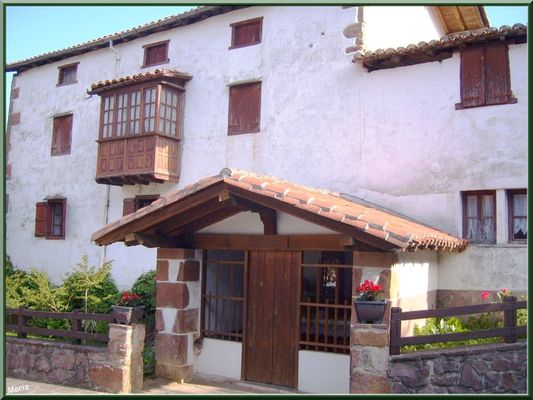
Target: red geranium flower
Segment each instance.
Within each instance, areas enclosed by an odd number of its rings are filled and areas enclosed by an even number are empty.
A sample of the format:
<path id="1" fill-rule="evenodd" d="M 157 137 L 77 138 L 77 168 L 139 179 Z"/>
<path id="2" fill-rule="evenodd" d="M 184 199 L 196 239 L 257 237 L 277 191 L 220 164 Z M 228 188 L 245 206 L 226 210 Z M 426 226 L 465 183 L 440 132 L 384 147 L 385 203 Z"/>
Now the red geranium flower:
<path id="1" fill-rule="evenodd" d="M 489 297 L 490 293 L 489 291 L 484 291 L 483 293 L 482 291 L 481 297 L 484 301 L 485 300 Z"/>

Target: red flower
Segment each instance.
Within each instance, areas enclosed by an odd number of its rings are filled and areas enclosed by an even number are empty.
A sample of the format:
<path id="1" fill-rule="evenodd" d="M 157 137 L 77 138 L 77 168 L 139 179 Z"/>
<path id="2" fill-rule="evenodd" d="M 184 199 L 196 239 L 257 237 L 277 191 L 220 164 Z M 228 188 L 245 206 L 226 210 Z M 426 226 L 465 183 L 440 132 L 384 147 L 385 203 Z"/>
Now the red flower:
<path id="1" fill-rule="evenodd" d="M 484 301 L 485 300 L 489 297 L 490 293 L 489 291 L 484 291 L 483 293 L 482 291 L 481 297 Z"/>

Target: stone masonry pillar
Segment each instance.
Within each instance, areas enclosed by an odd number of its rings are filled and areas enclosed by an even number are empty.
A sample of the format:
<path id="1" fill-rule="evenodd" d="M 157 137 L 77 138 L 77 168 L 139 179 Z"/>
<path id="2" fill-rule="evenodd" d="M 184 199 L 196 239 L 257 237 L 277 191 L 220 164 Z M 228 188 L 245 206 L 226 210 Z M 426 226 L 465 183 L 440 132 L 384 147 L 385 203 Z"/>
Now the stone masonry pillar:
<path id="1" fill-rule="evenodd" d="M 351 339 L 350 352 L 351 356 L 350 365 L 351 370 L 350 379 L 350 393 L 354 394 L 373 393 L 390 393 L 390 383 L 387 375 L 389 355 L 389 333 L 388 324 L 366 324 L 356 323 L 351 325 Z"/>
<path id="2" fill-rule="evenodd" d="M 145 324 L 139 324 L 125 325 L 119 324 L 109 324 L 109 340 L 105 359 L 90 368 L 89 373 L 89 384 L 92 388 L 113 393 L 124 393 L 141 392 L 143 384 L 143 365 L 142 352 L 144 347 L 145 329 Z"/>
<path id="3" fill-rule="evenodd" d="M 200 292 L 200 262 L 195 257 L 195 251 L 188 249 L 178 249 L 160 248 L 157 253 L 156 286 L 156 347 L 155 351 L 156 367 L 156 376 L 170 380 L 180 382 L 192 380 L 193 375 L 193 343 L 199 332 Z"/>

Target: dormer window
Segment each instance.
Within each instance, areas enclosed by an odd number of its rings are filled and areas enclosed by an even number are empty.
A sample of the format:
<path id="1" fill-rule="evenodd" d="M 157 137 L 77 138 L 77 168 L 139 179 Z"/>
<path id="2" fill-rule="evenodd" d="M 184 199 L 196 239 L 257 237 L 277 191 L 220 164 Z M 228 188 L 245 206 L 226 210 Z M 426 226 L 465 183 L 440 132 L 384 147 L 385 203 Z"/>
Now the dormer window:
<path id="1" fill-rule="evenodd" d="M 146 67 L 153 66 L 169 62 L 168 55 L 168 50 L 169 40 L 166 41 L 155 43 L 143 46 L 144 50 L 144 58 L 142 67 Z"/>
<path id="2" fill-rule="evenodd" d="M 119 185 L 154 182 L 177 181 L 178 175 L 179 142 L 182 133 L 185 84 L 192 77 L 175 71 L 157 70 L 155 72 L 135 75 L 110 81 L 100 82 L 92 86 L 91 94 L 100 94 L 101 100 L 98 164 L 96 182 Z"/>

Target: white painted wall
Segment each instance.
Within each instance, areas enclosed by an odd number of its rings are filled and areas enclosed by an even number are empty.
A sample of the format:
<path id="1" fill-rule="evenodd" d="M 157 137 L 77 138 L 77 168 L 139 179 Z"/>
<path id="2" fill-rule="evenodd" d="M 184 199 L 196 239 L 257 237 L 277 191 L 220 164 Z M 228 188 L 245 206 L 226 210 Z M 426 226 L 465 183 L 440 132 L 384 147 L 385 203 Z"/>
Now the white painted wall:
<path id="1" fill-rule="evenodd" d="M 241 379 L 242 345 L 242 343 L 214 339 L 208 338 L 204 338 L 202 348 L 200 352 L 195 358 L 194 371 L 199 373 L 219 376 L 239 380 Z"/>
<path id="2" fill-rule="evenodd" d="M 368 73 L 344 51 L 352 43 L 342 35 L 342 29 L 354 21 L 357 8 L 327 7 L 265 7 L 257 6 L 214 17 L 192 25 L 160 33 L 116 46 L 121 53 L 120 76 L 140 72 L 143 45 L 170 38 L 169 64 L 163 66 L 190 73 L 194 77 L 187 85 L 180 183 L 111 187 L 108 222 L 122 217 L 122 200 L 137 194 L 165 194 L 220 171 L 225 166 L 261 172 L 306 185 L 354 194 L 418 219 L 457 236 L 461 236 L 461 190 L 522 188 L 527 186 L 527 44 L 510 46 L 511 85 L 519 103 L 455 111 L 454 104 L 460 101 L 459 56 L 436 62 Z M 92 264 L 99 264 L 104 250 L 90 243 L 90 235 L 105 222 L 105 186 L 94 183 L 98 130 L 99 96 L 87 98 L 86 89 L 95 81 L 114 77 L 115 55 L 108 48 L 23 72 L 16 81 L 21 97 L 14 101 L 14 112 L 22 111 L 21 124 L 12 129 L 12 178 L 7 183 L 10 204 L 7 216 L 7 252 L 18 267 L 45 267 L 56 281 L 87 253 Z M 262 78 L 261 132 L 227 137 L 228 83 L 249 78 Z M 55 193 L 68 197 L 66 241 L 51 241 L 33 237 L 36 202 Z M 123 288 L 130 286 L 138 275 L 155 266 L 155 250 L 113 245 L 106 248 L 106 259 L 114 259 L 113 276 Z M 431 31 L 426 8 L 392 7 L 389 13 L 397 18 L 379 27 L 372 22 L 372 12 L 366 13 L 369 38 L 374 27 L 392 37 L 412 37 L 397 30 L 401 27 L 419 26 L 420 37 L 413 37 L 414 44 L 426 39 Z M 72 155 L 49 157 L 53 114 L 74 111 Z M 263 15 L 263 42 L 258 45 L 228 51 L 231 23 Z M 493 268 L 526 276 L 526 251 L 499 242 L 484 259 Z M 469 253 L 442 256 L 442 260 L 458 279 L 444 278 L 443 288 L 457 284 L 471 267 Z M 56 88 L 57 66 L 79 61 L 78 84 Z M 281 215 L 279 219 L 280 233 L 325 233 L 293 218 Z M 400 21 L 410 11 L 413 18 L 408 24 Z M 227 221 L 212 229 L 228 230 Z M 252 215 L 254 232 L 258 231 L 257 217 Z"/>
<path id="3" fill-rule="evenodd" d="M 350 356 L 341 354 L 335 354 L 320 352 L 302 350 L 298 352 L 298 390 L 309 393 L 320 394 L 349 394 Z"/>

